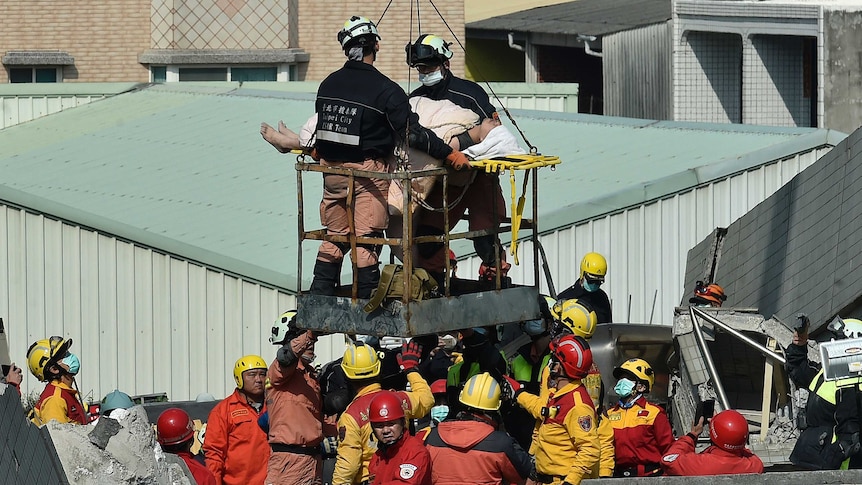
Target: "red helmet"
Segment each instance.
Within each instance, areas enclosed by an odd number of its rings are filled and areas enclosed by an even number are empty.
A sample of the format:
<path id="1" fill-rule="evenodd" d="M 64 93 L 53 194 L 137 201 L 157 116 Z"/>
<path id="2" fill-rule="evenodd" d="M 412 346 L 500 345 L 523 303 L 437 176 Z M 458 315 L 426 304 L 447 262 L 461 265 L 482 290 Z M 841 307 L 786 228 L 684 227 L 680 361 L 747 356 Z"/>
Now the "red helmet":
<path id="1" fill-rule="evenodd" d="M 555 360 L 561 363 L 564 373 L 571 378 L 580 379 L 586 377 L 592 365 L 593 361 L 592 353 L 586 340 L 579 336 L 573 335 L 566 335 L 551 343 L 550 348 Z"/>
<path id="2" fill-rule="evenodd" d="M 160 445 L 173 445 L 185 442 L 194 436 L 194 425 L 188 413 L 181 409 L 177 408 L 169 408 L 162 412 L 157 421 L 157 440 Z"/>
<path id="3" fill-rule="evenodd" d="M 369 421 L 372 423 L 378 423 L 392 421 L 404 418 L 405 416 L 401 398 L 395 392 L 383 390 L 379 392 L 371 401 L 369 405 Z"/>
<path id="4" fill-rule="evenodd" d="M 430 388 L 432 394 L 445 394 L 447 391 L 447 383 L 446 379 L 438 379 L 431 384 Z"/>
<path id="5" fill-rule="evenodd" d="M 711 419 L 709 425 L 709 432 L 711 441 L 718 447 L 734 453 L 741 453 L 745 446 L 747 441 L 749 430 L 748 423 L 744 416 L 734 410 L 726 410 L 721 412 Z"/>

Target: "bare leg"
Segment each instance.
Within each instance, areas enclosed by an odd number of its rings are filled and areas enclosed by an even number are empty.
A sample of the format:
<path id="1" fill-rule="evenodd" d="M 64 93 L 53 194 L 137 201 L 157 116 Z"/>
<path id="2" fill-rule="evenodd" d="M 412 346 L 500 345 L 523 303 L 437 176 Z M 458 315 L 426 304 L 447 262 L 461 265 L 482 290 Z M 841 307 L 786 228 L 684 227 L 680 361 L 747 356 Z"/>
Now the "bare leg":
<path id="1" fill-rule="evenodd" d="M 289 129 L 280 120 L 278 130 L 264 122 L 261 125 L 260 132 L 263 138 L 281 153 L 286 153 L 292 150 L 301 148 L 298 135 Z"/>

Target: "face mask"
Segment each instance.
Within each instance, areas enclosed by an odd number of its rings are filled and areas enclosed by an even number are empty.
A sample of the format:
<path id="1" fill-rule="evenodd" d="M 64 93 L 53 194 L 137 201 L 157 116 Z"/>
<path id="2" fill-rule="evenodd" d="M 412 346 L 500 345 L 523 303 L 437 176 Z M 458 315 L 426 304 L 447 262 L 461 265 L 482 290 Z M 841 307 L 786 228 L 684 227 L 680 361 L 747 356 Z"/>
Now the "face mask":
<path id="1" fill-rule="evenodd" d="M 615 393 L 620 397 L 624 398 L 630 395 L 633 391 L 635 386 L 634 382 L 626 378 L 621 378 L 617 383 L 614 388 Z"/>
<path id="2" fill-rule="evenodd" d="M 66 365 L 69 369 L 69 374 L 75 375 L 79 372 L 80 368 L 80 362 L 78 358 L 75 354 L 69 353 L 65 358 L 61 360 L 61 363 Z"/>
<path id="3" fill-rule="evenodd" d="M 545 330 L 543 321 L 539 319 L 524 322 L 523 326 L 523 330 L 527 335 L 532 336 L 537 336 L 542 334 Z"/>
<path id="4" fill-rule="evenodd" d="M 432 86 L 438 83 L 443 80 L 444 76 L 443 77 L 442 68 L 427 74 L 419 74 L 418 77 L 419 81 L 425 86 Z"/>
<path id="5" fill-rule="evenodd" d="M 431 419 L 439 423 L 446 419 L 448 415 L 449 411 L 449 407 L 446 405 L 439 405 L 431 408 L 430 413 Z"/>
<path id="6" fill-rule="evenodd" d="M 588 280 L 584 279 L 582 285 L 584 289 L 588 292 L 594 292 L 598 291 L 600 287 L 600 283 L 590 283 Z"/>

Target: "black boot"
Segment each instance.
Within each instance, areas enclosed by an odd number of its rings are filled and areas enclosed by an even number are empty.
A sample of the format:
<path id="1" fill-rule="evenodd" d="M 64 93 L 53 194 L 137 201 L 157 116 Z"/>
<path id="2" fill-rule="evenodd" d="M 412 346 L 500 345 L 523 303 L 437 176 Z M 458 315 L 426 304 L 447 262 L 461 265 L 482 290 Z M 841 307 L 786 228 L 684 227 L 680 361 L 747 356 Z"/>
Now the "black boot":
<path id="1" fill-rule="evenodd" d="M 380 280 L 380 271 L 378 265 L 362 268 L 358 268 L 357 279 L 357 297 L 363 299 L 370 299 L 371 295 L 378 285 Z"/>
<path id="2" fill-rule="evenodd" d="M 325 262 L 317 259 L 313 272 L 314 277 L 308 293 L 312 294 L 330 296 L 334 296 L 340 279 L 341 266 L 341 262 Z"/>

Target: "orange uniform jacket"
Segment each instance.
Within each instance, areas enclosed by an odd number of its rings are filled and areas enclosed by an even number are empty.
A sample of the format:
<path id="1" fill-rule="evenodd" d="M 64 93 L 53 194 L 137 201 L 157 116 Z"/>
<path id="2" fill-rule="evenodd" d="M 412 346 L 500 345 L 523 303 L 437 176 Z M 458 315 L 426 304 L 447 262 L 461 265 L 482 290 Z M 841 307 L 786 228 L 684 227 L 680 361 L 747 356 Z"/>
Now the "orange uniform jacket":
<path id="1" fill-rule="evenodd" d="M 266 434 L 258 424 L 259 413 L 249 405 L 245 396 L 238 390 L 217 404 L 208 416 L 204 448 L 207 468 L 214 474 L 217 484 L 236 485 L 261 485 L 265 482 L 270 449 Z"/>
<path id="2" fill-rule="evenodd" d="M 634 401 L 634 405 L 626 410 L 618 404 L 608 410 L 603 418 L 613 428 L 616 469 L 640 467 L 637 475 L 641 476 L 641 467 L 646 470 L 660 468 L 661 460 L 666 451 L 674 441 L 673 433 L 667 415 L 663 409 L 656 405 L 649 402 L 642 396 Z"/>
<path id="3" fill-rule="evenodd" d="M 428 451 L 420 438 L 409 435 L 409 431 L 405 429 L 401 438 L 385 450 L 378 448 L 369 465 L 370 476 L 369 481 L 374 485 L 431 485 L 431 460 Z"/>
<path id="4" fill-rule="evenodd" d="M 311 447 L 319 446 L 324 437 L 321 391 L 318 383 L 312 376 L 301 359 L 297 359 L 297 365 L 284 368 L 275 359 L 268 369 L 268 376 L 271 386 L 266 395 L 266 406 L 268 410 L 270 427 L 268 438 L 269 443 Z M 333 436 L 335 432 L 334 428 L 328 431 L 327 436 Z"/>

